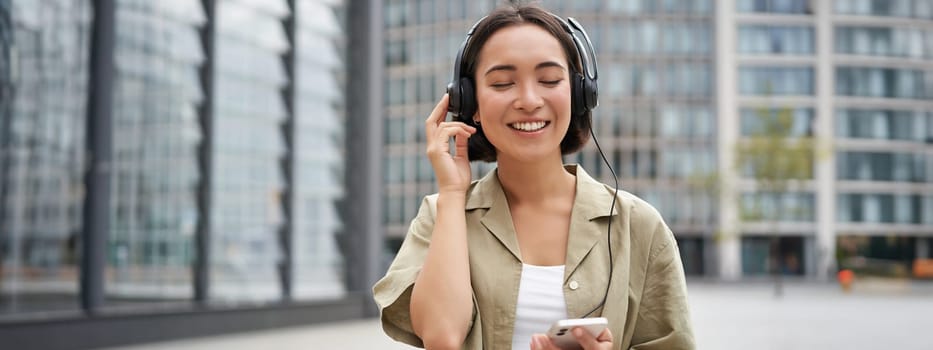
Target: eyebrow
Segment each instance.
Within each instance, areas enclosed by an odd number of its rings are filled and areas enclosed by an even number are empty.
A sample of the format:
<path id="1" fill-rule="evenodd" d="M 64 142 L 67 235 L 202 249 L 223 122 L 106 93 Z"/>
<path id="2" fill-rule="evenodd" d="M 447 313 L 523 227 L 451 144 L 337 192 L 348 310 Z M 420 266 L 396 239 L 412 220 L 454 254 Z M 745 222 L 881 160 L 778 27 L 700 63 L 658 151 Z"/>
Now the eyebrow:
<path id="1" fill-rule="evenodd" d="M 487 75 L 495 71 L 516 71 L 517 67 L 515 65 L 503 64 L 501 65 L 496 65 L 488 69 L 483 75 Z M 540 63 L 535 66 L 535 70 L 551 67 L 555 67 L 564 70 L 564 66 L 559 63 L 552 61 L 546 61 Z"/>

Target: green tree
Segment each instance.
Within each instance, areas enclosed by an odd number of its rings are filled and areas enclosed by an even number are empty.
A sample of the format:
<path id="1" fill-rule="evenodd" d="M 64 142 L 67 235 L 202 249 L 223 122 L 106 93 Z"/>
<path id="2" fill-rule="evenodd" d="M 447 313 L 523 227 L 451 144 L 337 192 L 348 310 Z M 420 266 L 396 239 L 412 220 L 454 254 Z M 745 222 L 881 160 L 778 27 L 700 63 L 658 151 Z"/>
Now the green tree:
<path id="1" fill-rule="evenodd" d="M 750 134 L 740 140 L 736 147 L 736 164 L 742 178 L 754 180 L 756 191 L 754 210 L 749 211 L 743 209 L 741 213 L 742 221 L 769 221 L 774 231 L 769 244 L 770 256 L 769 260 L 770 270 L 775 279 L 775 292 L 778 297 L 783 293 L 781 268 L 783 264 L 779 255 L 779 239 L 777 233 L 778 221 L 786 219 L 787 209 L 783 204 L 783 196 L 795 188 L 803 181 L 812 179 L 816 154 L 816 142 L 810 133 L 802 135 L 794 133 L 794 117 L 790 108 L 782 108 L 775 111 L 768 109 L 759 110 Z M 774 211 L 768 212 L 763 204 L 768 195 L 774 197 Z"/>

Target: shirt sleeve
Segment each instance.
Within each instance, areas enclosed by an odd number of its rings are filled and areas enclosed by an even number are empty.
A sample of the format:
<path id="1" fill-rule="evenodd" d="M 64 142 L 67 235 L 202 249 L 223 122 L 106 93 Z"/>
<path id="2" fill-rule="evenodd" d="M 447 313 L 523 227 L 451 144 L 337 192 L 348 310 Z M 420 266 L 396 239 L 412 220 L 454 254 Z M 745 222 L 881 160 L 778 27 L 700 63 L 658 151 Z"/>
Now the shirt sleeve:
<path id="1" fill-rule="evenodd" d="M 657 226 L 653 236 L 647 271 L 646 280 L 632 340 L 632 350 L 653 350 L 658 349 L 691 350 L 696 348 L 690 319 L 685 278 L 678 247 L 673 235 L 668 227 L 661 221 Z"/>
<path id="2" fill-rule="evenodd" d="M 427 253 L 434 224 L 436 202 L 431 201 L 430 195 L 424 199 L 417 215 L 411 223 L 402 245 L 385 276 L 376 283 L 373 288 L 374 299 L 380 311 L 380 316 L 384 332 L 393 339 L 417 347 L 424 347 L 423 342 L 414 332 L 410 316 L 410 299 L 413 285 L 421 269 Z"/>

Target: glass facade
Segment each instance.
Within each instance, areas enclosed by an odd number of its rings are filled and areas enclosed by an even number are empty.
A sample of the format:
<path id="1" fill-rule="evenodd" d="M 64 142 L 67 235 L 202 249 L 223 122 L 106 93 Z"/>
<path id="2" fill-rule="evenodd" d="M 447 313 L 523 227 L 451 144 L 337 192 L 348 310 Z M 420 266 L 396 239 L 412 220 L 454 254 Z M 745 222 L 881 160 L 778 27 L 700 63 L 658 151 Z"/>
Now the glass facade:
<path id="1" fill-rule="evenodd" d="M 835 52 L 842 54 L 913 58 L 933 58 L 933 30 L 911 27 L 866 27 L 836 26 L 835 31 Z"/>
<path id="2" fill-rule="evenodd" d="M 928 143 L 933 141 L 933 112 L 918 110 L 889 110 L 867 109 L 837 109 L 836 114 L 836 136 L 841 138 L 864 139 L 894 140 L 924 142 Z"/>
<path id="3" fill-rule="evenodd" d="M 82 226 L 86 131 L 86 112 L 91 13 L 91 1 L 0 1 L 1 35 L 4 56 L 3 91 L 0 119 L 0 199 L 0 314 L 77 309 L 79 242 Z"/>
<path id="4" fill-rule="evenodd" d="M 744 54 L 801 55 L 812 55 L 815 49 L 813 28 L 808 26 L 750 25 L 740 25 L 738 32 L 738 52 Z"/>
<path id="5" fill-rule="evenodd" d="M 597 1 L 589 1 L 589 6 L 579 6 L 578 9 L 588 9 L 592 11 L 608 10 L 609 12 L 633 14 L 650 13 L 703 14 L 710 14 L 713 10 L 713 0 L 667 0 L 663 1 L 651 0 L 607 0 L 604 8 L 600 8 Z M 549 8 L 557 9 L 562 2 L 560 1 L 545 1 Z"/>
<path id="6" fill-rule="evenodd" d="M 815 201 L 815 197 L 813 193 L 798 192 L 786 192 L 782 193 L 766 192 L 755 192 L 753 193 L 743 193 L 741 201 L 741 215 L 743 221 L 769 221 L 773 222 L 777 221 L 788 222 L 814 222 L 816 209 Z"/>
<path id="7" fill-rule="evenodd" d="M 740 244 L 743 276 L 765 276 L 777 273 L 784 275 L 805 275 L 805 263 L 808 258 L 805 254 L 805 246 L 808 240 L 806 235 L 793 235 L 780 237 L 770 237 L 752 236 L 742 237 Z"/>
<path id="8" fill-rule="evenodd" d="M 349 73 L 343 65 L 346 34 L 340 16 L 344 4 L 338 0 L 296 0 L 293 8 L 285 1 L 217 1 L 212 12 L 199 0 L 150 1 L 116 0 L 114 6 L 113 30 L 113 51 L 97 48 L 96 55 L 113 55 L 113 75 L 100 75 L 112 85 L 112 103 L 108 106 L 113 132 L 109 168 L 110 206 L 104 210 L 109 224 L 102 269 L 104 307 L 165 301 L 195 301 L 197 245 L 200 224 L 210 217 L 207 301 L 226 306 L 281 301 L 286 294 L 297 300 L 335 299 L 346 295 L 345 260 L 335 241 L 343 226 L 337 205 L 344 196 L 345 80 Z M 85 179 L 89 153 L 86 137 L 90 88 L 91 29 L 94 24 L 94 1 L 68 0 L 18 1 L 0 0 L 0 215 L 0 319 L 46 311 L 79 309 L 82 238 L 87 235 L 84 221 Z M 198 202 L 203 194 L 212 199 L 205 213 Z M 203 164 L 206 149 L 213 163 Z M 201 191 L 204 182 L 213 185 Z"/>
<path id="9" fill-rule="evenodd" d="M 927 183 L 933 182 L 933 174 L 927 170 L 933 162 L 933 156 L 916 153 L 870 152 L 838 152 L 836 156 L 837 162 L 837 175 L 840 180 L 885 181 Z"/>
<path id="10" fill-rule="evenodd" d="M 810 67 L 740 67 L 738 75 L 739 83 L 739 94 L 746 95 L 770 96 L 773 95 L 813 95 L 815 91 L 814 69 Z"/>
<path id="11" fill-rule="evenodd" d="M 766 134 L 766 128 L 778 121 L 785 116 L 790 124 L 787 131 L 786 136 L 791 137 L 812 137 L 813 133 L 815 118 L 815 114 L 813 108 L 766 108 L 742 108 L 740 111 L 740 125 L 741 135 L 746 137 L 750 136 Z"/>
<path id="12" fill-rule="evenodd" d="M 870 245 L 867 237 L 845 236 L 856 232 L 840 232 L 838 256 L 853 257 L 857 256 L 904 261 L 908 267 L 913 258 L 914 236 L 919 232 L 926 232 L 933 221 L 933 194 L 927 185 L 933 182 L 933 157 L 930 153 L 930 145 L 933 140 L 933 109 L 923 103 L 933 99 L 933 75 L 929 65 L 933 58 L 933 34 L 928 25 L 933 17 L 933 0 L 834 0 L 833 11 L 843 19 L 834 25 L 835 53 L 844 55 L 846 63 L 835 66 L 835 94 L 853 101 L 866 97 L 879 101 L 869 106 L 844 105 L 835 107 L 835 137 L 843 141 L 835 152 L 836 180 L 845 184 L 844 189 L 836 193 L 836 222 L 849 225 L 867 223 L 872 225 L 859 225 L 859 235 L 872 234 Z M 855 241 L 864 239 L 864 246 L 874 249 L 885 245 L 876 243 L 900 241 L 911 253 L 855 251 Z"/>
<path id="13" fill-rule="evenodd" d="M 836 94 L 842 96 L 874 97 L 883 98 L 918 99 L 933 99 L 933 75 L 928 71 L 913 69 L 837 66 L 836 71 Z"/>
<path id="14" fill-rule="evenodd" d="M 933 196 L 863 193 L 839 194 L 837 201 L 837 218 L 838 222 L 855 223 L 877 223 L 898 224 L 933 225 Z"/>
<path id="15" fill-rule="evenodd" d="M 285 155 L 285 145 L 279 128 L 286 117 L 286 105 L 280 93 L 288 80 L 281 57 L 289 47 L 281 22 L 288 10 L 285 1 L 274 1 L 247 3 L 226 0 L 217 2 L 216 72 L 214 85 L 216 89 L 216 129 L 214 167 L 216 171 L 212 201 L 216 206 L 212 219 L 213 226 L 211 248 L 215 253 L 211 262 L 212 299 L 274 299 L 281 293 L 276 266 L 284 254 L 277 241 L 277 233 L 284 221 L 282 204 L 285 176 L 279 162 Z"/>
<path id="16" fill-rule="evenodd" d="M 341 73 L 346 71 L 341 52 L 344 45 L 342 26 L 338 17 L 335 1 L 301 0 L 295 2 L 297 17 L 295 39 L 296 46 L 295 113 L 296 142 L 294 151 L 296 159 L 294 191 L 294 229 L 292 250 L 294 258 L 292 276 L 294 290 L 291 295 L 298 299 L 316 299 L 343 295 L 346 288 L 342 278 L 344 271 L 344 258 L 336 249 L 335 234 L 343 229 L 336 203 L 345 196 L 343 182 L 345 171 L 343 149 L 345 142 L 344 89 L 340 80 Z"/>
<path id="17" fill-rule="evenodd" d="M 736 8 L 739 13 L 750 13 L 754 12 L 761 13 L 790 14 L 801 14 L 808 15 L 813 13 L 813 5 L 810 0 L 736 0 Z"/>
<path id="18" fill-rule="evenodd" d="M 194 258 L 194 233 L 198 215 L 195 190 L 199 179 L 196 150 L 201 138 L 197 117 L 197 107 L 203 100 L 203 93 L 199 83 L 198 68 L 205 59 L 197 30 L 206 20 L 201 4 L 197 0 L 177 1 L 172 3 L 135 0 L 125 0 L 116 2 L 115 54 L 113 161 L 114 180 L 111 187 L 113 220 L 108 245 L 108 279 L 105 288 L 109 299 L 121 301 L 134 300 L 190 299 L 192 287 L 191 265 Z"/>
<path id="19" fill-rule="evenodd" d="M 848 15 L 901 17 L 906 18 L 933 19 L 933 0 L 834 0 L 834 9 L 836 13 Z"/>

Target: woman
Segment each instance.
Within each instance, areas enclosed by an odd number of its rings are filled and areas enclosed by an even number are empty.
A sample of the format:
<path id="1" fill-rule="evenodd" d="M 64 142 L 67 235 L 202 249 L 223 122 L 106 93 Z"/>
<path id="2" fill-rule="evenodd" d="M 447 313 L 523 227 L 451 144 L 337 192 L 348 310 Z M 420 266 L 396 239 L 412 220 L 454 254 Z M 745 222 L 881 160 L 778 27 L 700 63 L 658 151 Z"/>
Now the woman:
<path id="1" fill-rule="evenodd" d="M 653 207 L 632 195 L 597 182 L 576 165 L 563 166 L 562 155 L 578 151 L 589 140 L 592 108 L 596 105 L 595 74 L 587 74 L 586 60 L 581 58 L 590 45 L 581 30 L 574 42 L 574 26 L 534 5 L 513 5 L 495 10 L 474 26 L 458 56 L 454 81 L 426 121 L 427 153 L 436 175 L 439 192 L 426 197 L 389 272 L 373 288 L 386 334 L 397 340 L 430 349 L 557 349 L 544 333 L 558 319 L 602 316 L 609 320 L 609 327 L 596 337 L 577 328 L 572 332 L 584 349 L 693 349 L 694 345 L 687 305 L 683 270 L 674 236 Z M 497 161 L 498 168 L 483 178 L 472 182 L 469 160 Z M 451 123 L 443 121 L 449 106 L 457 115 Z M 449 151 L 449 138 L 454 137 L 454 154 Z"/>

